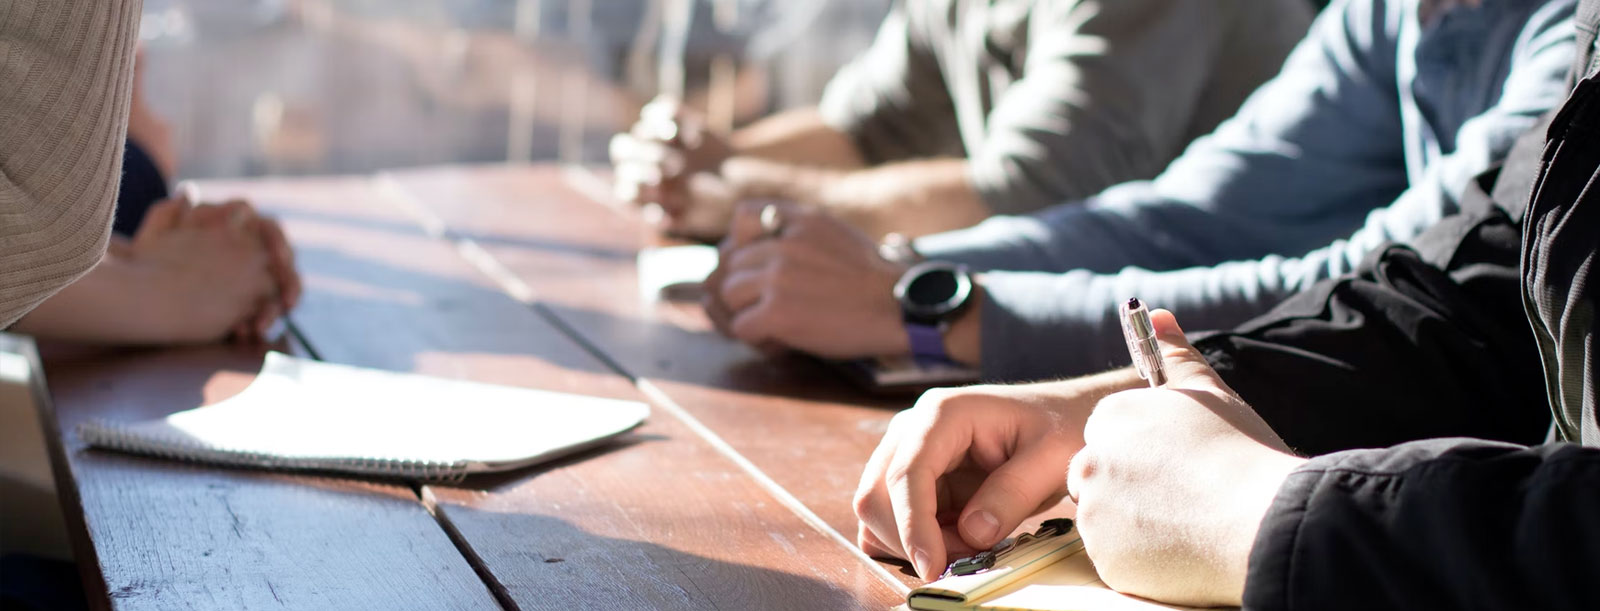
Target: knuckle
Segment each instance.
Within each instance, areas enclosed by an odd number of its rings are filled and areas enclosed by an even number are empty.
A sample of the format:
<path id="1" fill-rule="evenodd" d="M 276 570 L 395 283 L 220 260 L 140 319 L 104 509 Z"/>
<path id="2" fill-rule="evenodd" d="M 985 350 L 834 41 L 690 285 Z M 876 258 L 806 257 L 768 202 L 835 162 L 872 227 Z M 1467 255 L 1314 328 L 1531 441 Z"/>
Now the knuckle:
<path id="1" fill-rule="evenodd" d="M 1071 462 L 1069 467 L 1073 476 L 1080 482 L 1089 482 L 1101 471 L 1103 461 L 1096 452 L 1086 448 L 1078 453 Z"/>
<path id="2" fill-rule="evenodd" d="M 916 404 L 916 408 L 921 409 L 933 414 L 938 415 L 946 411 L 952 406 L 959 402 L 959 391 L 949 388 L 936 388 L 925 391 Z"/>
<path id="3" fill-rule="evenodd" d="M 1005 501 L 1006 506 L 1023 507 L 1028 505 L 1027 486 L 1014 475 L 1006 472 L 996 472 L 989 476 L 987 483 L 994 493 Z"/>
<path id="4" fill-rule="evenodd" d="M 876 508 L 875 497 L 875 487 L 871 486 L 864 486 L 857 490 L 852 500 L 852 505 L 855 516 L 859 519 L 863 521 L 873 517 Z"/>
<path id="5" fill-rule="evenodd" d="M 905 489 L 913 478 L 916 470 L 915 464 L 911 461 L 897 461 L 888 467 L 885 476 L 885 481 L 890 489 Z"/>

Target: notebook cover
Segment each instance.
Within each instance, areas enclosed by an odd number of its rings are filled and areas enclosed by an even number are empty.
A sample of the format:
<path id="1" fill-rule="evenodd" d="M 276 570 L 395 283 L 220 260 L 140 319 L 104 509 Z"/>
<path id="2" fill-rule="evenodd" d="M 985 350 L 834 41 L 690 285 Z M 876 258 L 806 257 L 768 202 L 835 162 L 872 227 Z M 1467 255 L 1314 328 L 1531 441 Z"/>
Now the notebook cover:
<path id="1" fill-rule="evenodd" d="M 312 361 L 270 352 L 258 377 L 244 392 L 223 402 L 140 423 L 90 421 L 80 426 L 77 434 L 92 446 L 201 462 L 273 469 L 333 471 L 369 475 L 431 479 L 457 478 L 473 473 L 514 469 L 557 458 L 607 441 L 640 425 L 650 410 L 641 403 L 380 371 Z"/>

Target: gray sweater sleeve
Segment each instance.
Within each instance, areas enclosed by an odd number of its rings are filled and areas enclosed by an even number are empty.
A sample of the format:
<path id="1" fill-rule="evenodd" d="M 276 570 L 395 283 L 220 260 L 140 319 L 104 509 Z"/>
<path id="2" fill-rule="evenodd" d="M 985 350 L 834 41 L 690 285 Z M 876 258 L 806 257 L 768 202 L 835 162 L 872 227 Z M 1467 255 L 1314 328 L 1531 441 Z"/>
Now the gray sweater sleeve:
<path id="1" fill-rule="evenodd" d="M 950 90 L 943 76 L 927 21 L 943 2 L 895 2 L 883 21 L 870 48 L 839 71 L 828 84 L 818 109 L 827 125 L 849 137 L 868 163 L 878 164 L 920 157 L 961 156 L 963 151 Z"/>
<path id="2" fill-rule="evenodd" d="M 1394 97 L 1394 54 L 1381 10 L 1361 11 L 1382 3 L 1347 1 L 1322 18 L 1281 75 L 1255 95 L 1237 117 L 1197 144 L 1154 182 L 1122 185 L 1080 204 L 1060 206 L 1030 217 L 1000 217 L 968 230 L 920 239 L 916 247 L 928 257 L 965 263 L 987 272 L 983 281 L 988 296 L 982 314 L 984 376 L 1001 381 L 1081 374 L 1126 361 L 1113 313 L 1116 304 L 1132 296 L 1174 311 L 1191 331 L 1230 327 L 1262 312 L 1285 297 L 1320 280 L 1345 273 L 1384 241 L 1410 239 L 1456 209 L 1456 198 L 1470 178 L 1506 153 L 1514 139 L 1564 96 L 1564 75 L 1572 53 L 1570 10 L 1552 13 L 1523 41 L 1500 100 L 1487 111 L 1464 123 L 1456 135 L 1458 148 L 1408 181 Z M 1358 129 L 1369 137 L 1349 138 Z"/>
<path id="3" fill-rule="evenodd" d="M 1119 183 L 1156 176 L 1191 140 L 1233 113 L 1252 90 L 1275 74 L 1309 22 L 1309 6 L 1302 0 L 1229 0 L 1206 2 L 1159 0 L 1066 0 L 1035 3 L 1028 27 L 1028 47 L 1021 78 L 1004 90 L 987 116 L 987 128 L 982 145 L 969 152 L 969 182 L 995 214 L 1029 213 L 1063 201 L 1084 198 Z M 1238 29 L 1258 20 L 1272 25 L 1244 33 Z"/>
<path id="4" fill-rule="evenodd" d="M 141 4 L 140 0 L 13 0 L 0 4 L 0 112 L 0 262 L 0 328 L 4 328 L 96 265 L 106 249 L 120 173 Z"/>

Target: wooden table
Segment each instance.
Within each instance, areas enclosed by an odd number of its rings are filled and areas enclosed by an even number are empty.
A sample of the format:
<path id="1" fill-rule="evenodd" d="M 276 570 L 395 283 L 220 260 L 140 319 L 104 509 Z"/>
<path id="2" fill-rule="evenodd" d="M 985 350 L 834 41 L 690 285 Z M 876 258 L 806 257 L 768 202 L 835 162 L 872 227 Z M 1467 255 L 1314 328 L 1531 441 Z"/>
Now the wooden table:
<path id="1" fill-rule="evenodd" d="M 646 425 L 624 443 L 548 465 L 448 485 L 412 484 L 202 467 L 86 449 L 71 429 L 86 418 L 147 418 L 224 398 L 244 388 L 265 351 L 217 347 L 157 351 L 71 352 L 45 356 L 54 405 L 58 477 L 86 584 L 100 608 L 735 609 L 884 609 L 899 603 L 912 579 L 902 566 L 881 564 L 856 551 L 850 501 L 860 470 L 893 413 L 911 401 L 870 399 L 815 362 L 800 358 L 769 359 L 713 333 L 697 306 L 646 302 L 638 296 L 635 253 L 658 239 L 634 212 L 605 203 L 605 183 L 586 170 L 548 165 L 426 169 L 357 177 L 218 182 L 201 185 L 208 199 L 243 195 L 283 220 L 308 286 L 290 339 L 276 348 L 338 363 L 650 402 L 654 411 Z"/>

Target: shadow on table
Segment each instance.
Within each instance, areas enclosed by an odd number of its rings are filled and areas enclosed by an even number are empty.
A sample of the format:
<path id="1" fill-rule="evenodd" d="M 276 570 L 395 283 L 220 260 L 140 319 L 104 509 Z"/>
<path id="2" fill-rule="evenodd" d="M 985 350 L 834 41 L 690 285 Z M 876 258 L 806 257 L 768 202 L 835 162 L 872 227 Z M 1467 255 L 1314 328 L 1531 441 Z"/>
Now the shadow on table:
<path id="1" fill-rule="evenodd" d="M 374 259 L 353 256 L 331 247 L 300 247 L 296 253 L 308 273 L 306 298 L 293 316 L 312 347 L 325 359 L 404 371 L 414 370 L 417 356 L 429 352 L 506 354 L 537 357 L 564 369 L 604 374 L 610 371 L 583 349 L 553 349 L 538 339 L 547 333 L 546 319 L 554 319 L 573 330 L 629 376 L 666 380 L 733 391 L 827 402 L 878 405 L 889 408 L 906 408 L 915 397 L 874 397 L 815 359 L 798 355 L 770 357 L 713 332 L 687 330 L 668 322 L 625 317 L 607 312 L 543 303 L 530 309 L 493 286 L 402 267 Z M 413 233 L 413 228 L 396 226 L 393 231 Z"/>
<path id="2" fill-rule="evenodd" d="M 545 516 L 495 512 L 448 504 L 440 506 L 440 517 L 454 527 L 487 569 L 492 583 L 524 609 L 753 609 L 796 610 L 881 608 L 882 602 L 862 600 L 878 583 L 863 568 L 828 581 L 757 566 L 754 562 L 804 563 L 806 559 L 779 552 L 764 535 L 759 542 L 717 541 L 725 557 L 737 558 L 748 545 L 752 564 L 743 564 L 682 551 L 652 543 L 614 538 L 586 532 L 566 520 Z M 717 537 L 727 529 L 704 523 L 682 525 L 686 536 Z M 855 592 L 841 585 L 853 583 Z M 616 526 L 630 527 L 625 521 Z"/>
<path id="3" fill-rule="evenodd" d="M 796 353 L 768 355 L 714 332 L 691 331 L 664 321 L 627 318 L 605 312 L 547 303 L 537 307 L 582 334 L 613 359 L 616 365 L 630 376 L 664 380 L 737 392 L 778 396 L 809 401 L 873 406 L 888 409 L 902 409 L 914 402 L 916 395 L 894 396 L 875 395 L 849 381 L 843 374 L 817 359 Z"/>
<path id="4" fill-rule="evenodd" d="M 399 371 L 416 371 L 421 356 L 432 353 L 509 355 L 540 359 L 562 369 L 595 374 L 611 373 L 598 361 L 562 338 L 534 313 L 485 281 L 479 283 L 403 267 L 325 247 L 299 247 L 296 254 L 307 274 L 305 299 L 291 316 L 310 347 L 324 360 Z"/>
<path id="5" fill-rule="evenodd" d="M 630 249 L 615 248 L 586 244 L 581 241 L 568 241 L 467 231 L 450 228 L 445 231 L 451 239 L 469 239 L 485 247 L 506 246 L 542 252 L 567 254 L 616 261 L 632 261 L 637 253 Z M 377 231 L 416 236 L 427 236 L 415 221 L 408 219 L 391 220 L 307 209 L 274 210 L 274 216 L 284 221 L 329 224 L 356 228 L 368 231 Z"/>
<path id="6" fill-rule="evenodd" d="M 557 459 L 507 471 L 471 475 L 457 482 L 421 482 L 431 487 L 457 489 L 490 494 L 520 486 L 537 477 L 611 453 L 623 451 L 637 445 L 669 440 L 665 435 L 635 432 L 626 434 L 614 440 Z"/>

